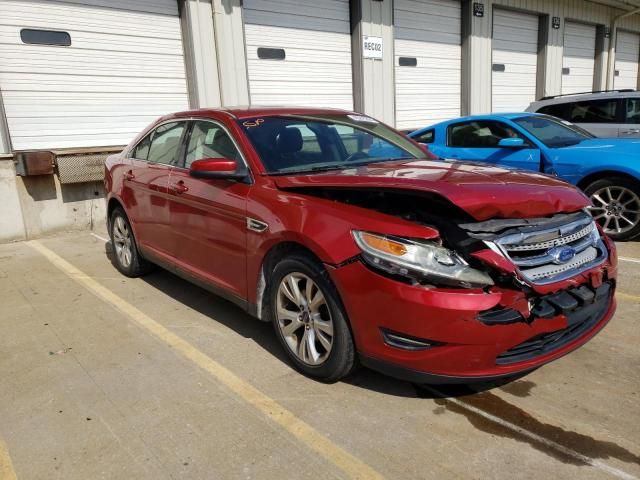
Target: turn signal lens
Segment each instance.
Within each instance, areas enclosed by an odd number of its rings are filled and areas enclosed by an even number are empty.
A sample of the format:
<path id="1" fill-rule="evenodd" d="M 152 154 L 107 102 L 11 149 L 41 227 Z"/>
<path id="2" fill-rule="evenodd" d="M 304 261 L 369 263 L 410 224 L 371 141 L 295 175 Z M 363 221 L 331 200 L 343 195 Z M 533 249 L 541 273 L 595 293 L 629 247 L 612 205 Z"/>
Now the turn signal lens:
<path id="1" fill-rule="evenodd" d="M 381 252 L 400 257 L 406 254 L 407 250 L 406 246 L 401 243 L 390 240 L 386 238 L 363 232 L 360 235 L 361 240 L 367 244 L 370 247 Z"/>

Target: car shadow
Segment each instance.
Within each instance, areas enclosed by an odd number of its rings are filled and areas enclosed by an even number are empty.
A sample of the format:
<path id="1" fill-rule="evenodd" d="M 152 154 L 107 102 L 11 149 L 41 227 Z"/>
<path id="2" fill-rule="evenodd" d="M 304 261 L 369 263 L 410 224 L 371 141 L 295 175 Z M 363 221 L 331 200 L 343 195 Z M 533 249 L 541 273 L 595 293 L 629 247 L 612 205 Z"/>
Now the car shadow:
<path id="1" fill-rule="evenodd" d="M 154 288 L 191 309 L 225 326 L 245 338 L 250 340 L 286 365 L 291 365 L 287 356 L 277 339 L 271 324 L 257 320 L 236 305 L 158 266 L 155 270 L 140 278 Z M 361 367 L 341 381 L 352 386 L 396 397 L 439 399 L 472 395 L 496 388 L 502 387 L 520 378 L 512 378 L 505 380 L 467 385 L 419 385 L 387 376 L 367 368 Z M 115 269 L 115 259 L 110 241 L 104 245 L 107 256 Z"/>

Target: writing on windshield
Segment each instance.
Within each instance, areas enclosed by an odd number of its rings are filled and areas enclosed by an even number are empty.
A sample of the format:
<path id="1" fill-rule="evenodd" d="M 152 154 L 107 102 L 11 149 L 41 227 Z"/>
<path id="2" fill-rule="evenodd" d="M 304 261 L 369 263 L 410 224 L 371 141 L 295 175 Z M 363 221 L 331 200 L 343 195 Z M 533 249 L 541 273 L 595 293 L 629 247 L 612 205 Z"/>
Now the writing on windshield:
<path id="1" fill-rule="evenodd" d="M 239 122 L 258 153 L 268 173 L 277 174 L 308 172 L 351 167 L 384 161 L 407 159 L 423 159 L 427 156 L 422 149 L 400 134 L 374 120 L 364 116 L 346 115 L 302 116 L 287 115 L 245 119 Z"/>

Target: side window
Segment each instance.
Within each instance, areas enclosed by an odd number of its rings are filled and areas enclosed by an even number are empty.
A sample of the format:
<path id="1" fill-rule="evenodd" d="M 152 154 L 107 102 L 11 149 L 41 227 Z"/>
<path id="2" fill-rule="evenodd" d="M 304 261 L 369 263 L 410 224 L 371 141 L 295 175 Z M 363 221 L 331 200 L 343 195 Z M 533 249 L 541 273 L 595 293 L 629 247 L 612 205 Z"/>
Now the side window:
<path id="1" fill-rule="evenodd" d="M 148 135 L 141 141 L 138 144 L 133 150 L 131 154 L 132 158 L 143 160 L 147 160 L 149 150 L 151 143 L 151 139 L 153 132 Z"/>
<path id="2" fill-rule="evenodd" d="M 180 141 L 185 128 L 185 122 L 173 122 L 159 126 L 153 133 L 147 159 L 151 162 L 170 165 L 175 163 L 177 155 L 180 145 Z"/>
<path id="3" fill-rule="evenodd" d="M 452 147 L 473 148 L 497 148 L 500 140 L 504 138 L 521 138 L 527 142 L 525 138 L 508 125 L 501 122 L 493 121 L 471 121 L 473 122 L 459 123 L 448 127 L 448 145 Z"/>
<path id="4" fill-rule="evenodd" d="M 185 168 L 190 168 L 192 162 L 198 160 L 206 158 L 219 158 L 232 159 L 240 161 L 241 157 L 232 140 L 223 128 L 218 124 L 207 121 L 194 121 L 189 140 L 185 160 Z"/>
<path id="5" fill-rule="evenodd" d="M 574 103 L 570 105 L 569 112 L 567 120 L 573 123 L 617 123 L 617 113 L 618 99 L 611 99 L 609 100 L 598 100 Z"/>
<path id="6" fill-rule="evenodd" d="M 417 142 L 427 144 L 432 144 L 435 140 L 435 130 L 428 130 L 420 135 L 412 138 Z"/>
<path id="7" fill-rule="evenodd" d="M 544 114 L 557 117 L 568 121 L 568 115 L 566 114 L 567 106 L 566 104 L 555 104 L 553 105 L 548 105 L 541 108 L 536 113 Z"/>
<path id="8" fill-rule="evenodd" d="M 635 124 L 640 124 L 640 97 L 638 98 L 631 98 L 627 99 L 626 106 L 626 123 Z"/>

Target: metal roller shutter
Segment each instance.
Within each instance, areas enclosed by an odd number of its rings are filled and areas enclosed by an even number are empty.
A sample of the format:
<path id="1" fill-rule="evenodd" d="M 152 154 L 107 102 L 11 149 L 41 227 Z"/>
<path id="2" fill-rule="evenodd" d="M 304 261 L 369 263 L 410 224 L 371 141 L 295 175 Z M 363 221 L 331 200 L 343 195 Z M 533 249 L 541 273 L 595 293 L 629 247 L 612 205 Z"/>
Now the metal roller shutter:
<path id="1" fill-rule="evenodd" d="M 444 120 L 454 118 L 460 115 L 461 94 L 461 3 L 456 0 L 394 0 L 394 22 L 396 127 L 402 129 L 413 129 Z"/>
<path id="2" fill-rule="evenodd" d="M 0 24 L 0 81 L 8 123 L 14 149 L 82 147 L 126 144 L 148 123 L 162 114 L 187 108 L 188 102 L 180 24 L 176 0 L 75 0 L 65 1 L 1 0 Z M 71 46 L 25 44 L 21 40 L 21 28 L 63 31 L 70 33 Z"/>
<path id="3" fill-rule="evenodd" d="M 592 91 L 593 87 L 595 64 L 596 26 L 566 21 L 565 25 L 563 59 L 562 94 L 567 94 Z"/>
<path id="4" fill-rule="evenodd" d="M 245 0 L 243 9 L 247 55 L 249 84 L 251 103 L 255 105 L 301 105 L 353 109 L 351 38 L 348 0 L 324 0 L 320 2 L 313 0 Z"/>
<path id="5" fill-rule="evenodd" d="M 492 108 L 494 112 L 507 111 L 524 111 L 536 98 L 538 35 L 539 21 L 538 16 L 524 13 L 495 9 L 493 14 L 492 69 Z"/>
<path id="6" fill-rule="evenodd" d="M 639 85 L 640 41 L 640 34 L 623 31 L 618 31 L 617 35 L 615 65 L 616 75 L 614 79 L 614 87 L 617 89 L 637 89 Z"/>

